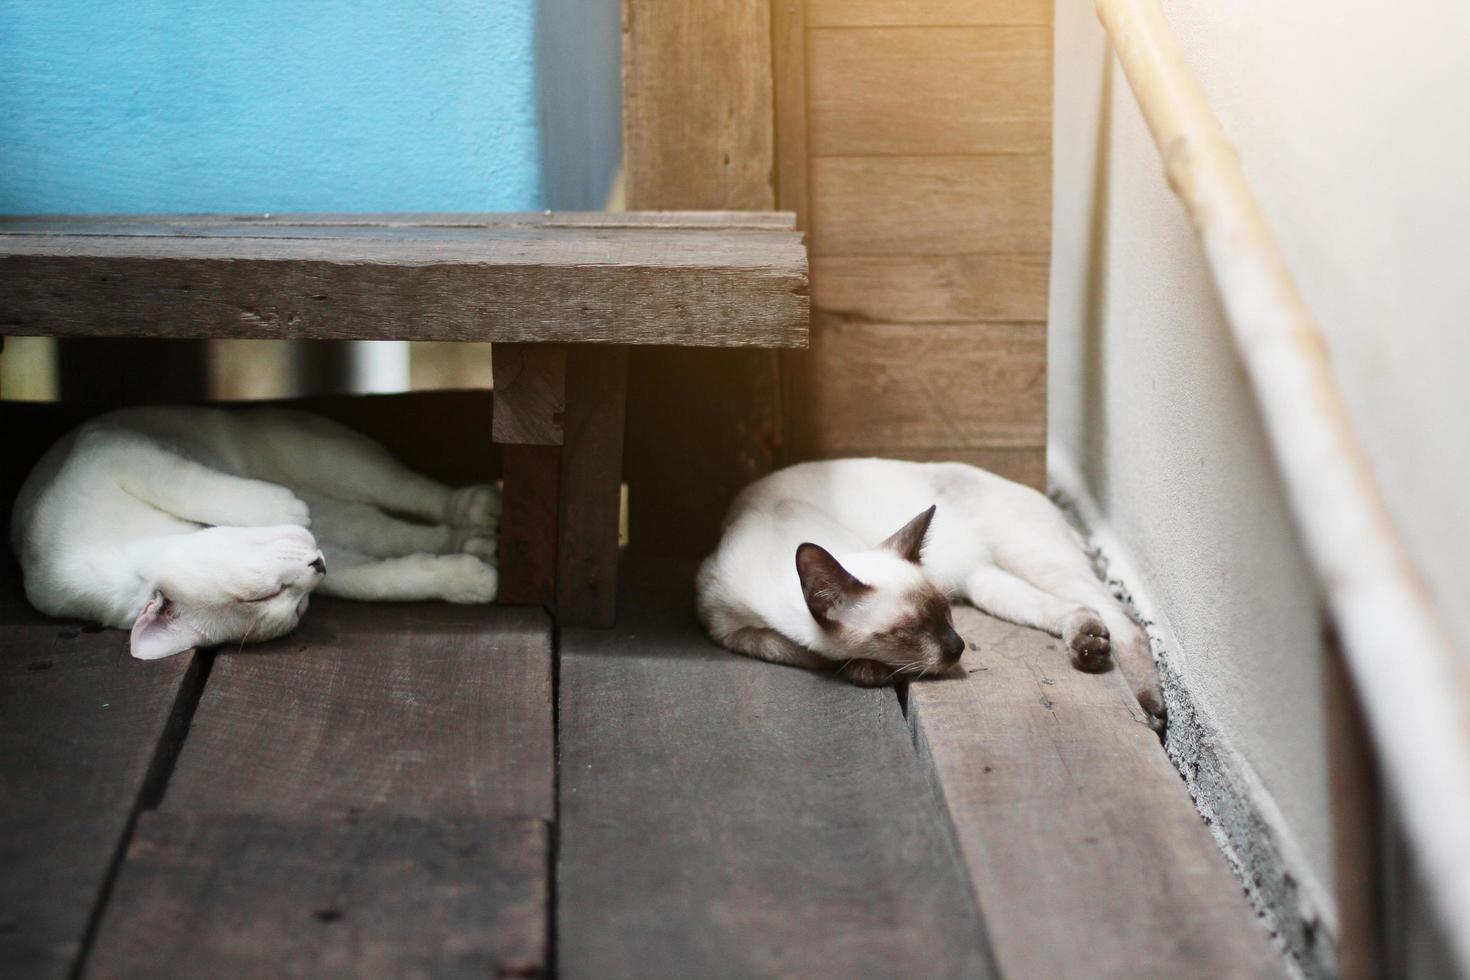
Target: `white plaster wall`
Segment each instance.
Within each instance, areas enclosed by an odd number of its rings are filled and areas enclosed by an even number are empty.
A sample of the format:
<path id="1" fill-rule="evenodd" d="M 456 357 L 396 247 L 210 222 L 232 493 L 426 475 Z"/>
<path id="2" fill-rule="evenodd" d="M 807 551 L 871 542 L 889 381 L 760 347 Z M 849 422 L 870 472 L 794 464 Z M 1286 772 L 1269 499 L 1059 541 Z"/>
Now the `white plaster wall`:
<path id="1" fill-rule="evenodd" d="M 1191 228 L 1170 191 L 1127 84 L 1106 53 L 1091 0 L 1057 0 L 1054 233 L 1050 339 L 1050 433 L 1054 455 L 1075 467 L 1177 644 L 1177 666 L 1193 694 L 1269 795 L 1319 894 L 1331 881 L 1316 592 L 1290 522 L 1266 441 Z M 1325 332 L 1353 419 L 1413 553 L 1457 635 L 1470 635 L 1470 323 L 1470 5 L 1441 0 L 1399 2 L 1166 0 L 1165 11 L 1282 241 L 1291 268 Z"/>

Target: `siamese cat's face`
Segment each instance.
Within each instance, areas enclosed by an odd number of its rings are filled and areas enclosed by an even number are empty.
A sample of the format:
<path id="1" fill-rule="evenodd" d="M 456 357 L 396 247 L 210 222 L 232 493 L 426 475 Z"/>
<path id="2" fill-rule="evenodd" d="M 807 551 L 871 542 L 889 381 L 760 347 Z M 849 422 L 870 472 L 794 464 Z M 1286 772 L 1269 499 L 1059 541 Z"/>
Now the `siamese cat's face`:
<path id="1" fill-rule="evenodd" d="M 159 659 L 195 648 L 223 643 L 259 642 L 273 639 L 293 630 L 308 607 L 310 594 L 326 575 L 325 561 L 311 533 L 298 526 L 257 528 L 216 527 L 189 534 L 187 545 L 177 550 L 154 585 L 154 594 L 139 614 L 132 628 L 131 654 L 140 659 Z"/>
<path id="2" fill-rule="evenodd" d="M 836 662 L 854 683 L 867 687 L 947 669 L 958 662 L 966 645 L 954 630 L 948 598 L 928 581 L 919 564 L 921 549 L 936 508 L 930 507 L 873 550 L 849 556 L 847 568 L 817 544 L 804 543 L 796 550 L 796 567 L 807 606 L 826 638 L 823 654 Z"/>

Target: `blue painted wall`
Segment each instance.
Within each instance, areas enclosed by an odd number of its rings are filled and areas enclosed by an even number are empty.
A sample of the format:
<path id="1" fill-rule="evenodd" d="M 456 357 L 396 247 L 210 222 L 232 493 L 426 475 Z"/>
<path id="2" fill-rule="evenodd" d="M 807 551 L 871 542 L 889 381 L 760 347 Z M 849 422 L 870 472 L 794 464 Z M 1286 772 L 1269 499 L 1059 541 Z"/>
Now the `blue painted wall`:
<path id="1" fill-rule="evenodd" d="M 534 52 L 535 0 L 227 0 L 211 3 L 178 0 L 0 0 L 0 213 L 79 212 L 362 210 L 524 210 L 542 207 Z"/>

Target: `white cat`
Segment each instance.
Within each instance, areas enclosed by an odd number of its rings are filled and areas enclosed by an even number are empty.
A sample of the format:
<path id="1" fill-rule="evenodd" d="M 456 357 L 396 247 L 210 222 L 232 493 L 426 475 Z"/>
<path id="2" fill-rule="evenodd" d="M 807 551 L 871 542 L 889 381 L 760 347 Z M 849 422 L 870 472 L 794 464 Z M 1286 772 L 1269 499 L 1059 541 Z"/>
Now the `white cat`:
<path id="1" fill-rule="evenodd" d="M 701 621 L 714 640 L 737 652 L 780 663 L 840 670 L 855 683 L 866 686 L 949 668 L 958 661 L 964 648 L 951 623 L 948 597 L 957 596 L 998 617 L 1063 638 L 1079 670 L 1106 670 L 1114 655 L 1155 729 L 1163 727 L 1164 709 L 1157 672 L 1146 635 L 1095 576 L 1079 536 L 1044 495 L 983 470 L 959 463 L 920 463 L 875 459 L 847 459 L 796 465 L 769 475 L 744 489 L 731 506 L 720 545 L 698 570 L 697 605 Z"/>
<path id="2" fill-rule="evenodd" d="M 500 502 L 494 487 L 476 486 L 453 490 L 397 464 L 384 447 L 340 425 L 306 413 L 268 408 L 237 412 L 211 408 L 155 407 L 114 412 L 90 421 L 58 442 L 33 469 L 16 500 L 11 531 L 29 601 L 42 612 L 131 630 L 132 656 L 154 659 L 221 642 L 264 641 L 295 628 L 313 590 L 353 599 L 490 602 L 496 594 L 495 531 Z M 385 510 L 431 523 L 413 524 Z"/>

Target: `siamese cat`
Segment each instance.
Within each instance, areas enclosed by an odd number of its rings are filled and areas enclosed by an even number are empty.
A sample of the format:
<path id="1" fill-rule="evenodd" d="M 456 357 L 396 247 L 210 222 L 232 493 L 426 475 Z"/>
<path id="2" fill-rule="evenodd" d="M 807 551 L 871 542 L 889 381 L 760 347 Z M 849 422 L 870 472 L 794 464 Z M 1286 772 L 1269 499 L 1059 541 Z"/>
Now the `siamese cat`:
<path id="1" fill-rule="evenodd" d="M 774 473 L 745 488 L 730 507 L 720 544 L 697 572 L 697 608 L 701 622 L 714 640 L 734 651 L 778 663 L 839 670 L 856 685 L 871 686 L 945 670 L 958 662 L 966 645 L 953 629 L 949 600 L 956 596 L 999 618 L 1045 631 L 1063 639 L 1078 670 L 1104 671 L 1115 658 L 1154 728 L 1162 729 L 1165 713 L 1159 681 L 1147 636 L 1096 577 L 1079 536 L 1045 495 L 978 468 L 958 463 L 921 463 L 876 459 L 847 459 L 800 464 Z"/>
<path id="2" fill-rule="evenodd" d="M 381 445 L 345 427 L 306 413 L 269 408 L 237 412 L 211 408 L 153 407 L 114 412 L 90 421 L 55 444 L 30 473 L 15 503 L 11 531 L 29 602 L 48 615 L 84 619 L 131 631 L 131 653 L 140 659 L 155 659 L 218 643 L 270 640 L 295 628 L 314 590 L 351 599 L 491 602 L 499 584 L 494 566 L 499 492 L 489 485 L 452 489 L 401 466 Z"/>

